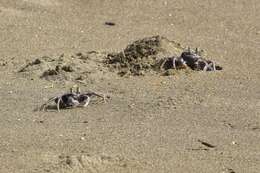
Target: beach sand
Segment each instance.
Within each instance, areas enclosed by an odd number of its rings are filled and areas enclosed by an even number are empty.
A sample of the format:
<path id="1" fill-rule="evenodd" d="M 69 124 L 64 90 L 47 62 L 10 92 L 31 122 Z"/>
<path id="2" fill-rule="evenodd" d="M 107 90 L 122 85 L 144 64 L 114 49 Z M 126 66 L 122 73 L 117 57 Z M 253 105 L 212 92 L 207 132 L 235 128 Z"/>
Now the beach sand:
<path id="1" fill-rule="evenodd" d="M 258 0 L 232 0 L 228 1 L 188 0 L 75 0 L 0 0 L 0 110 L 0 173 L 34 173 L 50 172 L 54 173 L 109 172 L 152 172 L 235 173 L 260 173 L 260 72 L 259 68 L 260 42 L 260 4 Z M 55 81 L 42 79 L 33 70 L 26 73 L 18 73 L 20 69 L 36 59 L 44 56 L 53 57 L 71 57 L 78 53 L 85 53 L 90 51 L 105 52 L 120 52 L 133 41 L 160 34 L 187 47 L 204 49 L 209 58 L 222 66 L 224 70 L 213 72 L 192 71 L 188 73 L 182 72 L 169 76 L 155 74 L 122 77 L 108 70 L 106 66 L 98 65 L 99 61 L 92 58 L 86 67 L 89 71 L 85 83 L 77 83 L 69 80 Z M 110 99 L 105 103 L 93 103 L 85 108 L 43 112 L 34 110 L 49 98 L 66 92 L 76 83 L 83 91 L 95 91 L 109 95 Z M 116 25 L 106 25 L 105 22 L 111 22 Z"/>

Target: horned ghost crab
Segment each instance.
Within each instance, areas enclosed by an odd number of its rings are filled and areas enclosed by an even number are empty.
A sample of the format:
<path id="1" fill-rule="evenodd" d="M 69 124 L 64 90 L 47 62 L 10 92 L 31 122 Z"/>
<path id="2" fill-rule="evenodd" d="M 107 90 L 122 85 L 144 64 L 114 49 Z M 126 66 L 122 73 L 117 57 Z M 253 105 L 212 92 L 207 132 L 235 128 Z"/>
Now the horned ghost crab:
<path id="1" fill-rule="evenodd" d="M 104 95 L 98 94 L 94 92 L 81 93 L 80 89 L 78 86 L 75 93 L 73 90 L 73 88 L 71 88 L 69 93 L 66 93 L 62 95 L 53 97 L 51 98 L 45 103 L 40 107 L 40 110 L 44 111 L 48 106 L 49 108 L 49 104 L 54 101 L 58 111 L 60 111 L 60 109 L 70 108 L 83 107 L 87 107 L 91 99 L 91 97 L 96 96 L 101 98 L 105 101 L 106 101 L 105 99 L 106 97 Z"/>
<path id="2" fill-rule="evenodd" d="M 202 58 L 201 53 L 202 52 L 197 49 L 195 49 L 195 51 L 188 49 L 184 51 L 183 51 L 180 57 L 169 57 L 164 60 L 161 65 L 161 69 L 170 69 L 168 68 L 174 69 L 191 68 L 192 70 L 201 71 L 211 71 L 222 70 L 222 67 L 219 66 L 215 64 L 215 62 Z"/>

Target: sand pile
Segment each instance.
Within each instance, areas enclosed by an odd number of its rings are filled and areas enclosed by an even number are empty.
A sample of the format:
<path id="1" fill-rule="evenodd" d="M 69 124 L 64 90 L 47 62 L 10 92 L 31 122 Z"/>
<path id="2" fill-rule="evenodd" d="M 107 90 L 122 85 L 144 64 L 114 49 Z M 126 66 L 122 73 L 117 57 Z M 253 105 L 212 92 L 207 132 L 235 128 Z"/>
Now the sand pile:
<path id="1" fill-rule="evenodd" d="M 134 42 L 126 47 L 122 52 L 116 53 L 108 54 L 108 58 L 107 63 L 113 68 L 119 71 L 119 74 L 124 75 L 128 74 L 137 75 L 142 75 L 148 72 L 156 72 L 160 71 L 160 67 L 162 62 L 165 57 L 174 56 L 180 56 L 180 55 L 184 49 L 180 44 L 173 41 L 169 41 L 167 38 L 159 36 L 154 36 L 152 37 L 148 37 Z"/>

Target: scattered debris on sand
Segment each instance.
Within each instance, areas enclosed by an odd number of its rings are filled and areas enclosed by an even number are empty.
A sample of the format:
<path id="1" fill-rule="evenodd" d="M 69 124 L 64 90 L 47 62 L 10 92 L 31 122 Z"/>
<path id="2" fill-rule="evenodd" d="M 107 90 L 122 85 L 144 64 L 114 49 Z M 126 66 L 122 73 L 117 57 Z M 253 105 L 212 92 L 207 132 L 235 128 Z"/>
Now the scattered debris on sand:
<path id="1" fill-rule="evenodd" d="M 114 26 L 117 25 L 113 22 L 105 22 L 105 25 L 110 26 Z"/>
<path id="2" fill-rule="evenodd" d="M 200 140 L 197 141 L 199 142 L 203 145 L 209 148 L 215 148 L 216 146 L 204 141 Z"/>
<path id="3" fill-rule="evenodd" d="M 88 52 L 84 54 L 82 53 L 77 53 L 76 55 L 68 56 L 63 55 L 63 54 L 56 58 L 45 56 L 38 58 L 31 62 L 30 62 L 18 71 L 19 73 L 23 73 L 27 75 L 35 75 L 40 78 L 52 81 L 83 81 L 88 78 L 92 75 L 98 75 L 103 73 L 104 69 L 99 65 L 103 63 L 103 60 L 106 56 L 106 54 L 93 51 L 92 52 Z"/>

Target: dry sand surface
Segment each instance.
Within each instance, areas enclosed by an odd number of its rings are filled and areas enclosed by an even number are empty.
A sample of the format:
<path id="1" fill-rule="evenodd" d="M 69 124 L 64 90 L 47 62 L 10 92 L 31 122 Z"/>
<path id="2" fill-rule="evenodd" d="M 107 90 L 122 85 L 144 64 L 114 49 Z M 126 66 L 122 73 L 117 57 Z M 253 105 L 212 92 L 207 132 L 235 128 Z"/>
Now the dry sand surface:
<path id="1" fill-rule="evenodd" d="M 260 72 L 259 68 L 260 42 L 260 4 L 258 0 L 148 0 L 0 0 L 0 110 L 0 173 L 40 173 L 44 172 L 59 173 L 137 172 L 220 173 L 260 173 Z M 121 76 L 102 64 L 106 52 L 120 52 L 133 41 L 155 35 L 161 35 L 179 43 L 185 47 L 198 47 L 205 50 L 209 58 L 222 66 L 224 70 L 213 72 L 189 71 L 181 70 L 169 76 L 151 73 L 139 76 Z M 82 91 L 96 91 L 107 95 L 111 98 L 105 103 L 93 101 L 88 107 L 45 112 L 34 110 L 49 98 L 64 93 L 75 84 L 79 85 Z M 56 59 L 61 59 L 61 65 L 69 63 L 79 71 L 70 75 L 58 75 L 57 79 L 41 77 L 42 72 L 60 62 Z M 75 75 L 83 75 L 81 83 L 77 82 Z M 116 25 L 105 25 L 104 22 L 114 22 Z M 18 72 L 28 64 L 28 68 Z M 65 74 L 71 69 L 65 68 Z"/>

